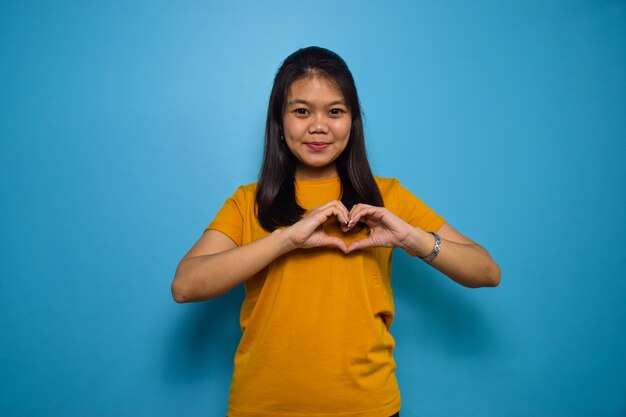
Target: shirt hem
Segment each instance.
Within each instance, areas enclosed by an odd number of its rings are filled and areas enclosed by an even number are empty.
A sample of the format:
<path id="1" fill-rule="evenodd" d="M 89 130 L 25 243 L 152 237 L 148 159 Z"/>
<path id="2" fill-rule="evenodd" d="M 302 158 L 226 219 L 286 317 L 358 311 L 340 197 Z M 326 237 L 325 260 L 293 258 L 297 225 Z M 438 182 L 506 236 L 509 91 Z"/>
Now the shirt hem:
<path id="1" fill-rule="evenodd" d="M 236 410 L 230 408 L 226 417 L 389 417 L 400 411 L 401 400 L 399 399 L 383 407 L 371 410 L 364 410 L 344 412 L 334 413 L 298 413 L 290 411 L 280 412 L 271 411 L 273 412 L 248 411 Z"/>

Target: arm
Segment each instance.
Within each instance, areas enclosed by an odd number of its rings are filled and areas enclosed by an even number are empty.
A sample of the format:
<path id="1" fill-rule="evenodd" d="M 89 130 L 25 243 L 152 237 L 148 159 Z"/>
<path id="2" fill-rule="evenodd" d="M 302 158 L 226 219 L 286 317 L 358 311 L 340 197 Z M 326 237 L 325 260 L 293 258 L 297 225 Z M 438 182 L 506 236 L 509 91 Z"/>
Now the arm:
<path id="1" fill-rule="evenodd" d="M 179 303 L 194 301 L 201 301 L 219 296 L 262 269 L 275 259 L 289 250 L 285 240 L 280 237 L 281 231 L 277 230 L 264 238 L 246 245 L 239 247 L 227 236 L 219 231 L 207 230 L 179 263 L 171 287 L 173 298 Z"/>
<path id="2" fill-rule="evenodd" d="M 437 257 L 430 264 L 459 284 L 469 287 L 498 286 L 501 273 L 499 267 L 484 248 L 461 234 L 448 224 L 444 224 L 438 232 L 441 239 L 441 248 Z M 412 255 L 425 256 L 431 251 L 434 245 L 434 237 L 421 229 L 413 227 L 385 208 L 358 204 L 352 210 L 350 214 L 351 225 L 361 221 L 366 223 L 372 229 L 369 238 L 354 242 L 347 248 L 351 251 L 373 246 L 400 247 Z"/>
<path id="3" fill-rule="evenodd" d="M 442 226 L 438 232 L 441 239 L 441 249 L 436 258 L 431 262 L 432 266 L 458 283 L 467 287 L 494 287 L 500 284 L 501 271 L 486 249 L 464 236 L 447 223 Z M 403 249 L 412 254 L 416 254 L 421 257 L 428 255 L 434 246 L 434 236 L 418 228 L 414 228 Z"/>
<path id="4" fill-rule="evenodd" d="M 255 274 L 277 258 L 297 248 L 336 247 L 346 252 L 348 248 L 341 239 L 324 234 L 323 226 L 332 216 L 347 224 L 348 212 L 340 201 L 332 201 L 313 210 L 298 222 L 284 230 L 276 230 L 267 236 L 251 243 L 239 246 L 227 236 L 219 231 L 207 230 L 180 262 L 178 266 L 171 286 L 172 294 L 176 302 L 201 301 L 217 297 Z"/>

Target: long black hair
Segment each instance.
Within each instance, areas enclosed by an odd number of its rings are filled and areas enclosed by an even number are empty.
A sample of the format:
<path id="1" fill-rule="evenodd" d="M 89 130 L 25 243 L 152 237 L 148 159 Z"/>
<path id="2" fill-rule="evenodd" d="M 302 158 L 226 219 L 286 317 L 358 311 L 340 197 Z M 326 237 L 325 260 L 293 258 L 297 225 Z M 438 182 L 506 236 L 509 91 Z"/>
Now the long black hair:
<path id="1" fill-rule="evenodd" d="M 349 211 L 354 204 L 361 203 L 377 206 L 383 206 L 383 200 L 374 178 L 367 158 L 360 105 L 354 79 L 344 60 L 337 54 L 326 49 L 312 46 L 298 50 L 285 59 L 275 77 L 269 101 L 266 124 L 264 156 L 256 192 L 257 215 L 261 226 L 268 231 L 272 231 L 279 227 L 291 225 L 298 221 L 306 211 L 296 202 L 295 185 L 296 159 L 281 138 L 283 118 L 287 96 L 291 85 L 294 81 L 310 76 L 321 76 L 335 85 L 342 94 L 352 117 L 351 129 L 347 146 L 335 161 L 341 185 L 341 201 Z"/>

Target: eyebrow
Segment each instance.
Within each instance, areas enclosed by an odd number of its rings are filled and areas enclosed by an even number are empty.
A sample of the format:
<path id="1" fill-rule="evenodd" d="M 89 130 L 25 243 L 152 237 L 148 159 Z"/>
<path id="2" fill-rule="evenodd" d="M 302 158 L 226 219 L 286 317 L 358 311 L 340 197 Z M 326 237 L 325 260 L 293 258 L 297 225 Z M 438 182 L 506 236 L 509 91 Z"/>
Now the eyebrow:
<path id="1" fill-rule="evenodd" d="M 294 100 L 289 100 L 287 104 L 289 105 L 296 104 L 303 104 L 310 105 L 310 104 L 307 100 L 301 99 L 292 99 Z M 344 101 L 342 100 L 337 100 L 332 102 L 328 103 L 328 106 L 339 105 L 337 104 L 346 105 Z"/>

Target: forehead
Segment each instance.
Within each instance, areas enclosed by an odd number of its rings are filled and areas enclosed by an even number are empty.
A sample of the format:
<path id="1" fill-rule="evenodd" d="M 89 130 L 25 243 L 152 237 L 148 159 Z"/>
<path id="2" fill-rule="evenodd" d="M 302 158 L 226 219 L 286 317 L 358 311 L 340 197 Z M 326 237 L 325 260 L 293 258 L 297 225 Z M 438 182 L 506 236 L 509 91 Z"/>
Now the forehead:
<path id="1" fill-rule="evenodd" d="M 310 76 L 308 77 L 298 79 L 291 84 L 288 94 L 288 100 L 297 99 L 313 99 L 334 101 L 343 100 L 343 95 L 335 83 L 325 77 L 315 76 Z"/>

